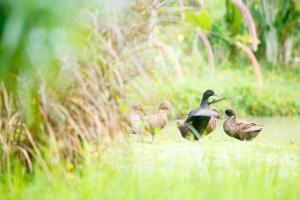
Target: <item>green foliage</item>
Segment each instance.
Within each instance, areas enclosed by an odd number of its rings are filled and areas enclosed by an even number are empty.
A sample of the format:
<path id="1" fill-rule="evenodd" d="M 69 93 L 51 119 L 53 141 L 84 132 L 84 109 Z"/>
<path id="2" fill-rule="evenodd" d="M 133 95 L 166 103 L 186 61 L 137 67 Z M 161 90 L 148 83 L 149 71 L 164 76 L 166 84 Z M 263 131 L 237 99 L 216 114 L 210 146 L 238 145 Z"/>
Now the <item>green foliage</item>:
<path id="1" fill-rule="evenodd" d="M 230 1 L 231 0 L 226 0 L 226 13 L 225 17 L 227 25 L 228 26 L 230 30 L 232 35 L 235 35 L 241 33 L 243 21 L 243 16 L 242 14 L 237 7 L 233 5 Z"/>
<path id="2" fill-rule="evenodd" d="M 58 59 L 57 51 L 63 44 L 61 43 L 63 38 L 66 33 L 67 29 L 65 21 L 70 11 L 71 6 L 70 1 L 66 1 L 62 4 L 61 1 L 54 1 L 50 2 L 45 0 L 40 1 L 30 0 L 18 1 L 18 3 L 7 0 L 1 1 L 0 12 L 1 19 L 0 24 L 1 48 L 0 57 L 1 55 L 0 70 L 0 78 L 13 82 L 15 77 L 20 74 L 26 76 L 33 76 L 36 70 L 41 70 L 42 73 L 47 73 L 48 68 L 52 67 L 54 59 Z M 76 6 L 73 3 L 72 6 Z"/>
<path id="3" fill-rule="evenodd" d="M 292 0 L 285 1 L 285 0 L 272 1 L 266 0 L 245 0 L 244 3 L 249 9 L 254 20 L 257 31 L 259 44 L 256 56 L 261 60 L 266 60 L 272 66 L 296 65 L 293 59 L 298 56 L 300 45 L 300 38 L 298 32 L 300 25 L 300 1 Z M 246 24 L 242 13 L 236 6 L 232 4 L 230 0 L 226 0 L 223 6 L 222 2 L 216 3 L 213 1 L 207 2 L 205 6 L 199 11 L 187 11 L 187 23 L 204 29 L 207 33 L 213 37 L 222 38 L 221 40 L 211 39 L 212 45 L 216 47 L 220 43 L 227 45 L 226 50 L 235 55 L 237 51 L 234 44 L 236 40 L 241 41 L 247 44 L 252 41 L 248 33 Z M 227 58 L 234 61 L 235 57 L 230 56 Z M 218 49 L 214 48 L 214 51 L 218 52 Z M 219 4 L 222 6 L 217 6 L 214 4 Z"/>
<path id="4" fill-rule="evenodd" d="M 253 1 L 250 5 L 257 27 L 259 31 L 259 37 L 261 41 L 260 51 L 266 54 L 259 57 L 265 58 L 270 63 L 274 65 L 279 64 L 277 63 L 286 64 L 292 62 L 292 56 L 295 56 L 299 50 L 300 47 L 298 42 L 299 38 L 297 29 L 300 25 L 300 16 L 299 1 L 293 0 L 281 0 L 273 2 L 266 0 L 261 0 L 257 1 Z"/>
<path id="5" fill-rule="evenodd" d="M 212 89 L 221 96 L 228 98 L 223 102 L 221 102 L 214 106 L 221 108 L 224 112 L 225 108 L 231 107 L 237 110 L 240 115 L 271 116 L 291 116 L 300 114 L 300 97 L 297 91 L 300 83 L 296 76 L 293 73 L 285 74 L 281 71 L 269 71 L 267 72 L 269 76 L 265 77 L 265 86 L 259 90 L 256 85 L 254 76 L 250 66 L 247 65 L 248 69 L 242 68 L 238 68 L 234 70 L 226 67 L 219 71 L 214 79 L 209 78 L 204 74 L 208 73 L 206 70 L 198 72 L 194 68 L 190 68 L 186 73 L 184 81 L 180 82 L 172 80 L 169 80 L 167 85 L 165 81 L 157 81 L 155 84 L 157 89 L 156 91 L 159 95 L 159 100 L 170 99 L 175 106 L 178 115 L 184 117 L 190 110 L 199 106 L 202 97 L 202 93 L 208 88 Z M 153 104 L 148 99 L 147 104 Z"/>
<path id="6" fill-rule="evenodd" d="M 4 83 L 9 92 L 13 92 L 21 97 L 20 107 L 19 108 L 23 110 L 22 114 L 28 123 L 37 125 L 40 121 L 40 117 L 38 113 L 38 109 L 39 96 L 38 91 L 41 84 L 44 83 L 46 87 L 58 89 L 55 85 L 59 82 L 58 75 L 62 70 L 63 59 L 70 55 L 73 50 L 72 43 L 69 39 L 71 26 L 67 19 L 71 18 L 80 1 L 74 1 L 68 0 L 63 2 L 56 0 L 52 1 L 44 0 L 21 0 L 15 1 L 5 0 L 0 2 L 0 81 Z M 77 19 L 73 18 L 75 25 Z"/>
<path id="7" fill-rule="evenodd" d="M 210 30 L 211 32 L 212 24 L 212 20 L 210 16 L 208 11 L 206 9 L 202 9 L 197 13 L 192 11 L 188 11 L 186 14 L 186 19 L 187 23 L 189 23 L 195 26 L 199 27 L 204 30 L 209 32 Z"/>

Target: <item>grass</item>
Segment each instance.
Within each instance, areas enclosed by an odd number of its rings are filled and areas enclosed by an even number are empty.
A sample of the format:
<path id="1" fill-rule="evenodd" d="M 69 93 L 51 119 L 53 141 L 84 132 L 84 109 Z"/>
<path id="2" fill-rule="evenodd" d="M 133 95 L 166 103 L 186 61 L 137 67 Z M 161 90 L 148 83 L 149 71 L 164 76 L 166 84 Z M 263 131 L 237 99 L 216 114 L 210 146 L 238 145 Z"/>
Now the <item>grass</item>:
<path id="1" fill-rule="evenodd" d="M 199 142 L 191 142 L 183 140 L 174 129 L 169 129 L 170 134 L 164 133 L 155 138 L 155 143 L 141 143 L 133 136 L 123 138 L 121 142 L 116 142 L 117 148 L 112 148 L 104 155 L 88 154 L 85 163 L 75 166 L 74 170 L 68 166 L 52 166 L 54 178 L 50 183 L 40 170 L 36 170 L 34 175 L 30 176 L 20 173 L 13 173 L 11 190 L 6 181 L 2 181 L 0 185 L 1 198 L 6 199 L 297 199 L 300 186 L 300 160 L 298 147 L 293 144 L 281 142 L 241 142 L 227 137 L 219 138 L 211 136 Z"/>

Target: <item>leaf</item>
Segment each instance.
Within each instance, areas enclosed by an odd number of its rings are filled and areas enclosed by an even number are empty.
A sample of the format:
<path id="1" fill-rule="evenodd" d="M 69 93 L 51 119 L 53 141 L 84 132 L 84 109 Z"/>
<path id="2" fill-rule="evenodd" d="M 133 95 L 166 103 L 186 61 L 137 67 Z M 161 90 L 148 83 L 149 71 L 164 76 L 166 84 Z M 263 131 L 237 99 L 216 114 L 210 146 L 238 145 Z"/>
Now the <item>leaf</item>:
<path id="1" fill-rule="evenodd" d="M 186 21 L 191 24 L 195 26 L 199 27 L 203 30 L 206 31 L 210 31 L 212 28 L 212 19 L 209 14 L 209 12 L 205 9 L 201 9 L 199 13 L 198 13 L 192 11 L 186 12 Z"/>
<path id="2" fill-rule="evenodd" d="M 197 17 L 198 17 L 196 13 L 192 11 L 186 11 L 186 22 L 193 25 L 197 25 Z"/>
<path id="3" fill-rule="evenodd" d="M 232 4 L 229 0 L 227 0 L 226 3 L 226 20 L 230 27 L 232 34 L 236 34 L 240 32 L 240 30 L 241 24 L 243 20 L 243 16 L 237 7 Z"/>
<path id="4" fill-rule="evenodd" d="M 128 112 L 128 108 L 125 101 L 124 100 L 120 100 L 119 103 L 120 109 L 122 113 L 127 113 Z"/>
<path id="5" fill-rule="evenodd" d="M 235 41 L 236 40 L 240 41 L 246 44 L 251 44 L 252 42 L 252 37 L 248 34 L 244 35 L 238 35 L 235 37 Z M 258 37 L 257 40 L 258 44 L 260 44 L 260 41 Z"/>
<path id="6" fill-rule="evenodd" d="M 200 13 L 197 19 L 198 24 L 203 30 L 210 31 L 212 27 L 212 21 L 210 16 L 207 10 L 206 9 L 202 9 L 201 8 Z"/>

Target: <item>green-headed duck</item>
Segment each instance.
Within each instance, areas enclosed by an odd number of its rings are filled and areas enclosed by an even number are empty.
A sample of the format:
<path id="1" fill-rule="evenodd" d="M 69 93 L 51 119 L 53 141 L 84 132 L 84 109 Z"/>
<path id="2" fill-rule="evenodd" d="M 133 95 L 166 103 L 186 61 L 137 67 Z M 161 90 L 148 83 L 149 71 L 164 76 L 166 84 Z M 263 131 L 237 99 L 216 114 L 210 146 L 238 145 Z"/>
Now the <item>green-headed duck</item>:
<path id="1" fill-rule="evenodd" d="M 217 108 L 211 109 L 209 107 L 210 104 L 216 103 L 224 99 L 224 98 L 220 100 L 214 100 L 210 102 L 208 101 L 209 97 L 214 96 L 218 96 L 211 90 L 206 90 L 203 95 L 200 106 L 199 108 L 191 111 L 185 121 L 181 120 L 182 121 L 177 121 L 177 126 L 180 131 L 182 136 L 187 139 L 192 139 L 197 140 L 201 137 L 206 135 L 212 132 L 216 127 L 216 123 L 217 119 L 220 117 L 220 113 Z"/>

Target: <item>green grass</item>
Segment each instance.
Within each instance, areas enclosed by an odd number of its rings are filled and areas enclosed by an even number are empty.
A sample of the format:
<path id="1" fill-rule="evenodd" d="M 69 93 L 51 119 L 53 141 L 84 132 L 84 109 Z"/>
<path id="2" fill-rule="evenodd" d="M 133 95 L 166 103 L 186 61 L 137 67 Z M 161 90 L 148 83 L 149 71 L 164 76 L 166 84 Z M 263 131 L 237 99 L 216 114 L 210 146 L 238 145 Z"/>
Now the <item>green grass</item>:
<path id="1" fill-rule="evenodd" d="M 200 142 L 191 142 L 183 140 L 178 134 L 174 135 L 162 134 L 156 138 L 153 144 L 147 142 L 143 143 L 137 142 L 136 138 L 125 138 L 126 142 L 122 141 L 120 147 L 107 151 L 105 156 L 96 157 L 90 153 L 84 163 L 77 165 L 73 171 L 69 171 L 63 166 L 52 166 L 54 178 L 50 183 L 38 168 L 34 175 L 25 176 L 21 173 L 13 173 L 11 190 L 7 181 L 2 181 L 0 185 L 1 199 L 125 199 L 247 199 L 297 199 L 300 187 L 300 160 L 298 148 L 293 144 L 281 142 L 268 143 L 255 142 L 242 142 L 226 137 L 222 138 L 208 137 Z"/>

